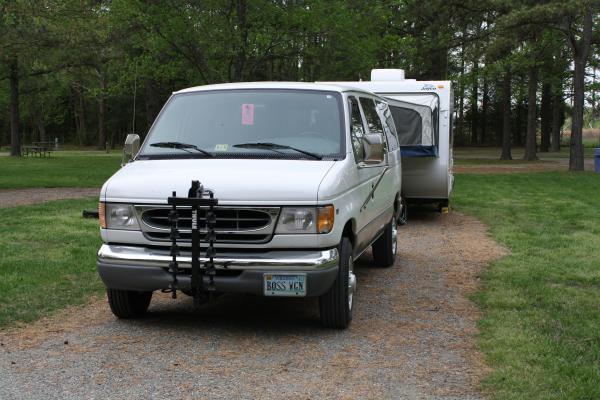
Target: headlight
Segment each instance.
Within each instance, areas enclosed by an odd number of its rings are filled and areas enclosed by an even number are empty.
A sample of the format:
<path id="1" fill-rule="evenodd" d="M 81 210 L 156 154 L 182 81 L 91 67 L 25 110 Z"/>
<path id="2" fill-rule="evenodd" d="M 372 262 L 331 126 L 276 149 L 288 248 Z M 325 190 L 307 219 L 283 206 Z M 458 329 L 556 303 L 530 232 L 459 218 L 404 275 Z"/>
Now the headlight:
<path id="1" fill-rule="evenodd" d="M 320 207 L 284 207 L 281 212 L 276 232 L 278 234 L 309 233 L 328 233 L 333 229 L 334 217 L 334 207 L 331 205 Z"/>
<path id="2" fill-rule="evenodd" d="M 99 208 L 99 215 L 100 227 L 106 229 L 136 230 L 140 229 L 133 205 L 123 204 L 100 203 Z"/>

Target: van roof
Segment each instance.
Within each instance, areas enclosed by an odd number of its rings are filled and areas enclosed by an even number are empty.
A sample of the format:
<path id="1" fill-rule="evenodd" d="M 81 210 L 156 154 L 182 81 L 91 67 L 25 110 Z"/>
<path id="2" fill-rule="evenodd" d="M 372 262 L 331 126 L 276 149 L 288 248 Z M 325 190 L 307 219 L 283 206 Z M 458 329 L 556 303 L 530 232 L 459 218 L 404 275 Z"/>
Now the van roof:
<path id="1" fill-rule="evenodd" d="M 331 91 L 338 92 L 354 91 L 363 92 L 376 97 L 381 97 L 371 92 L 363 89 L 354 87 L 336 84 L 313 83 L 303 82 L 242 82 L 240 83 L 230 83 L 216 84 L 192 87 L 173 92 L 173 94 L 189 93 L 206 91 L 221 90 L 252 89 L 283 89 Z"/>

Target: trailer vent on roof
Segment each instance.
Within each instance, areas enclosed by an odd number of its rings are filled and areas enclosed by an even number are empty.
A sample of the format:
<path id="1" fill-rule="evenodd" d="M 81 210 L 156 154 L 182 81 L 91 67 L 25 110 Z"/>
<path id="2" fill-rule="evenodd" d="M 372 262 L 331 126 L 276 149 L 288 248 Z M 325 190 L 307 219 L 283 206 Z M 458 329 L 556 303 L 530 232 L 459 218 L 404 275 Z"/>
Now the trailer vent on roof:
<path id="1" fill-rule="evenodd" d="M 371 81 L 401 81 L 405 80 L 405 71 L 402 69 L 371 69 Z"/>

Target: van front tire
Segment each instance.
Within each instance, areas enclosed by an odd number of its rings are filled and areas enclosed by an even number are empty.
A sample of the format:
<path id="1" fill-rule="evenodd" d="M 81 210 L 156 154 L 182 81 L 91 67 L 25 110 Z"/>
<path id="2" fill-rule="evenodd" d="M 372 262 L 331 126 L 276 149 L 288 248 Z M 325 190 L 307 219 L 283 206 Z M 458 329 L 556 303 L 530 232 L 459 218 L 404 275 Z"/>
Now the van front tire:
<path id="1" fill-rule="evenodd" d="M 402 198 L 399 206 L 397 212 L 396 220 L 398 225 L 402 226 L 407 224 L 408 220 L 408 206 L 406 200 Z"/>
<path id="2" fill-rule="evenodd" d="M 384 229 L 383 234 L 372 244 L 372 253 L 376 265 L 386 268 L 394 265 L 397 252 L 397 228 L 395 219 L 393 219 Z"/>
<path id="3" fill-rule="evenodd" d="M 139 318 L 145 314 L 149 306 L 152 296 L 152 292 L 141 292 L 112 289 L 107 289 L 107 296 L 112 313 L 117 317 L 121 319 L 126 319 Z"/>
<path id="4" fill-rule="evenodd" d="M 348 238 L 343 237 L 339 247 L 340 260 L 339 262 L 338 275 L 331 288 L 324 294 L 319 297 L 320 318 L 323 326 L 328 328 L 343 329 L 348 327 L 352 319 L 352 315 L 354 300 L 354 295 L 356 288 L 356 277 L 354 273 L 354 264 L 352 256 L 352 245 Z"/>

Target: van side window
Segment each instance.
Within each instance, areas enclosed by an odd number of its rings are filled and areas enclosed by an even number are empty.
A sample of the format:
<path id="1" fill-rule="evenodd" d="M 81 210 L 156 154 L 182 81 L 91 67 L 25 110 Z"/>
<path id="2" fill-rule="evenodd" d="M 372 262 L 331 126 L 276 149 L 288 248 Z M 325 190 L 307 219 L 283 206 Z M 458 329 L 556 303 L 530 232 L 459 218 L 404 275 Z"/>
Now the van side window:
<path id="1" fill-rule="evenodd" d="M 383 125 L 378 115 L 375 103 L 372 99 L 365 98 L 361 98 L 360 100 L 369 130 L 369 134 L 378 134 L 384 137 L 384 132 Z"/>
<path id="2" fill-rule="evenodd" d="M 350 130 L 352 145 L 356 163 L 361 162 L 364 158 L 364 151 L 362 143 L 363 137 L 365 133 L 365 130 L 358 102 L 355 97 L 349 97 L 349 104 L 351 116 L 351 123 Z"/>
<path id="3" fill-rule="evenodd" d="M 392 151 L 397 150 L 399 146 L 398 137 L 393 119 L 390 110 L 386 104 L 380 101 L 376 101 L 377 106 L 377 110 L 381 118 L 384 122 L 385 120 L 384 129 L 389 147 L 389 150 Z"/>

